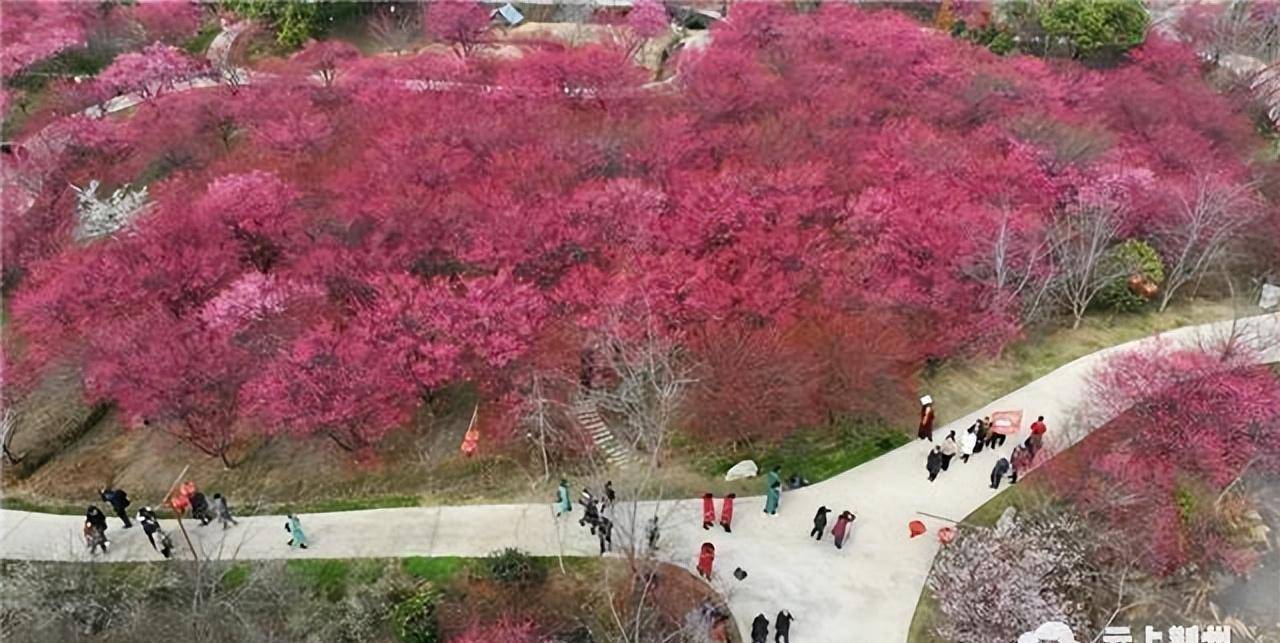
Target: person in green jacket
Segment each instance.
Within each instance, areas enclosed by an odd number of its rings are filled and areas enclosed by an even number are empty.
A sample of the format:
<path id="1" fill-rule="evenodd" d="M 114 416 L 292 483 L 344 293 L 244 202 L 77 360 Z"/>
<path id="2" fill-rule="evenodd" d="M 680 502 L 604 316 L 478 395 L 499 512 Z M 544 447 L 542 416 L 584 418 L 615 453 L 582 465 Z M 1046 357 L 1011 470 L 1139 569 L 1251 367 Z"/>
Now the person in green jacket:
<path id="1" fill-rule="evenodd" d="M 561 480 L 557 490 L 556 511 L 556 516 L 572 512 L 572 507 L 569 489 L 566 478 Z"/>
<path id="2" fill-rule="evenodd" d="M 772 515 L 776 514 L 780 498 L 781 488 L 780 467 L 776 466 L 767 474 L 766 483 L 766 491 L 767 497 L 764 512 Z"/>
<path id="3" fill-rule="evenodd" d="M 288 543 L 292 548 L 308 549 L 308 541 L 297 516 L 291 513 L 287 515 L 286 530 L 290 532 L 291 538 Z"/>

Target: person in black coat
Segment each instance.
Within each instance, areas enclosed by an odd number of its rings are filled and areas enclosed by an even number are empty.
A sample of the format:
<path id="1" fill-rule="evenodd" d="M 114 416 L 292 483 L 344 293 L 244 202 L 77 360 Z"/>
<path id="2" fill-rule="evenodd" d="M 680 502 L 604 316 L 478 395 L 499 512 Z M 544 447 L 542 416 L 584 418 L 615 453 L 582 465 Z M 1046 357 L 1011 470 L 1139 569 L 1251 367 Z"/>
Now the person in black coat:
<path id="1" fill-rule="evenodd" d="M 95 528 L 105 532 L 107 528 L 106 518 L 104 513 L 94 505 L 89 505 L 86 511 L 86 520 Z"/>
<path id="2" fill-rule="evenodd" d="M 940 447 L 934 447 L 930 452 L 927 459 L 926 467 L 929 474 L 928 480 L 931 482 L 935 480 L 938 474 L 941 470 L 942 462 L 943 458 Z"/>
<path id="3" fill-rule="evenodd" d="M 769 623 L 766 617 L 762 614 L 758 614 L 752 622 L 751 637 L 752 643 L 766 643 L 768 632 Z"/>
<path id="4" fill-rule="evenodd" d="M 782 610 L 777 615 L 775 621 L 775 643 L 789 643 L 789 631 L 790 623 L 794 620 L 788 610 Z"/>
<path id="5" fill-rule="evenodd" d="M 810 536 L 815 538 L 815 540 L 821 540 L 822 536 L 825 532 L 826 523 L 827 521 L 826 514 L 831 511 L 825 506 L 820 506 L 817 511 L 813 520 L 813 528 L 810 533 Z"/>
<path id="6" fill-rule="evenodd" d="M 213 518 L 209 510 L 209 504 L 205 495 L 201 492 L 197 491 L 191 495 L 190 502 L 192 517 L 199 520 L 201 526 L 205 526 L 209 524 Z"/>
<path id="7" fill-rule="evenodd" d="M 138 521 L 150 543 L 154 550 L 159 551 L 155 538 L 155 534 L 160 531 L 160 526 L 157 518 L 153 510 L 149 507 L 144 507 L 138 511 Z"/>
<path id="8" fill-rule="evenodd" d="M 1003 457 L 1001 457 L 994 466 L 991 475 L 991 483 L 990 487 L 993 489 L 998 489 L 1000 482 L 1009 470 L 1010 466 L 1009 460 Z"/>
<path id="9" fill-rule="evenodd" d="M 115 489 L 105 488 L 100 490 L 100 496 L 103 501 L 108 503 L 113 509 L 117 515 L 124 523 L 124 528 L 131 528 L 132 524 L 127 513 L 127 508 L 130 503 L 126 492 L 121 489 Z"/>

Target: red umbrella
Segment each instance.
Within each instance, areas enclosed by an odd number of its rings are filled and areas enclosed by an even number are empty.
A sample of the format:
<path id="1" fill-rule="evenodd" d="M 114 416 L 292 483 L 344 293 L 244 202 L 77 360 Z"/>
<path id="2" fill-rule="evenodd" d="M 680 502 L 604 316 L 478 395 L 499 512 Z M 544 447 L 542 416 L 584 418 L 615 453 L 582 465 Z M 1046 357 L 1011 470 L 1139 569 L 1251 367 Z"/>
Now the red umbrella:
<path id="1" fill-rule="evenodd" d="M 924 523 L 918 520 L 911 520 L 909 524 L 910 537 L 913 538 L 923 534 L 927 531 Z"/>

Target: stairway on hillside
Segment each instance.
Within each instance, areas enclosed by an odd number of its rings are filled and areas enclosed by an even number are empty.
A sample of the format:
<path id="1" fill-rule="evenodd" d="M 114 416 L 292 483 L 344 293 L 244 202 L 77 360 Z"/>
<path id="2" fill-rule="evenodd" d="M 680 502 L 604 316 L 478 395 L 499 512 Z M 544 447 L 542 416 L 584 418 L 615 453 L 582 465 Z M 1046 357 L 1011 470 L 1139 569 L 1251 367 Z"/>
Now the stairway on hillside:
<path id="1" fill-rule="evenodd" d="M 603 453 L 610 465 L 624 467 L 634 462 L 635 458 L 633 451 L 618 440 L 613 434 L 600 415 L 594 402 L 589 399 L 578 400 L 574 407 L 574 415 L 583 428 L 588 432 L 598 450 Z"/>

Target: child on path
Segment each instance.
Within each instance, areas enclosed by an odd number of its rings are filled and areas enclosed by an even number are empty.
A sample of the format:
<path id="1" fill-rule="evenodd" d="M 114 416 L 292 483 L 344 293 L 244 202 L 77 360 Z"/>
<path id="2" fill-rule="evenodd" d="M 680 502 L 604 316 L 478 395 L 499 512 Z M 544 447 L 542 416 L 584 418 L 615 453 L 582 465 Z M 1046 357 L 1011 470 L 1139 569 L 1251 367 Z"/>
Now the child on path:
<path id="1" fill-rule="evenodd" d="M 296 549 L 297 548 L 308 549 L 308 540 L 302 527 L 299 518 L 290 512 L 287 516 L 287 521 L 285 527 L 287 531 L 291 534 L 291 538 L 287 544 Z"/>
<path id="2" fill-rule="evenodd" d="M 720 524 L 726 533 L 731 533 L 731 525 L 734 501 L 737 495 L 733 493 L 729 493 L 724 499 L 722 505 L 722 510 L 720 520 Z"/>
<path id="3" fill-rule="evenodd" d="M 709 530 L 716 520 L 714 505 L 714 496 L 710 493 L 705 493 L 703 497 L 703 523 L 702 525 L 704 530 Z"/>
<path id="4" fill-rule="evenodd" d="M 826 523 L 827 521 L 826 514 L 831 511 L 825 506 L 820 506 L 817 511 L 813 520 L 813 528 L 809 535 L 817 540 L 821 540 L 822 536 L 825 532 Z"/>
<path id="5" fill-rule="evenodd" d="M 841 549 L 848 531 L 848 527 L 857 517 L 849 511 L 845 509 L 838 517 L 835 525 L 832 530 L 833 537 L 836 549 Z"/>

